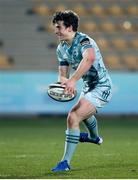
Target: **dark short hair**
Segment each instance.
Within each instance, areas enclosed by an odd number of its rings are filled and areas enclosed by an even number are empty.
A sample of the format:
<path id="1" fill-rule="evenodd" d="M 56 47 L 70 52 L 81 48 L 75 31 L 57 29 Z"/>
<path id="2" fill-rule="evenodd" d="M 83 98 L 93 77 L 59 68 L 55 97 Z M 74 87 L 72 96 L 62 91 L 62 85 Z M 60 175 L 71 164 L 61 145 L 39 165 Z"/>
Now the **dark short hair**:
<path id="1" fill-rule="evenodd" d="M 67 10 L 63 12 L 62 11 L 56 12 L 53 16 L 53 22 L 52 20 L 53 24 L 54 24 L 58 22 L 59 21 L 63 21 L 63 25 L 64 23 L 65 27 L 69 27 L 72 26 L 73 31 L 77 31 L 78 27 L 79 19 L 78 15 L 74 12 L 70 10 Z"/>

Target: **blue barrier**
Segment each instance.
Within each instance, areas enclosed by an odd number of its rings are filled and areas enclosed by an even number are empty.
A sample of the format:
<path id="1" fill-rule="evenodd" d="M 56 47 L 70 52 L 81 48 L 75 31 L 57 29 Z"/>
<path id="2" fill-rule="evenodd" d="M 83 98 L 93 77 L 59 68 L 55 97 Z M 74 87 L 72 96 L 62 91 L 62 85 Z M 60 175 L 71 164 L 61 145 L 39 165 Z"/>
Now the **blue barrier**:
<path id="1" fill-rule="evenodd" d="M 51 99 L 46 93 L 46 89 L 49 84 L 57 81 L 57 73 L 53 72 L 7 72 L 1 71 L 0 74 L 0 114 L 40 114 L 66 114 L 69 110 L 76 102 L 78 100 L 81 89 L 81 81 L 79 81 L 77 85 L 78 95 L 73 101 L 69 102 L 57 102 Z M 108 114 L 138 114 L 138 73 L 134 73 L 124 72 L 121 73 L 117 72 L 112 72 L 111 75 L 113 82 L 114 86 L 113 97 L 110 103 L 100 110 L 99 113 Z"/>

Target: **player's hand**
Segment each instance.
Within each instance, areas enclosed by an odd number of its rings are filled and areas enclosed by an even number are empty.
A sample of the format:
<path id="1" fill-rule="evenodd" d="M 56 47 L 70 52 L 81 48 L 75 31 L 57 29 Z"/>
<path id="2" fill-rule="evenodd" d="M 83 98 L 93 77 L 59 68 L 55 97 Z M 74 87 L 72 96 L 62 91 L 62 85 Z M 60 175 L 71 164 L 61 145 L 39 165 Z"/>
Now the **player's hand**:
<path id="1" fill-rule="evenodd" d="M 76 90 L 76 81 L 73 79 L 69 79 L 63 82 L 62 83 L 63 86 L 65 86 L 65 93 L 68 93 L 75 94 Z"/>

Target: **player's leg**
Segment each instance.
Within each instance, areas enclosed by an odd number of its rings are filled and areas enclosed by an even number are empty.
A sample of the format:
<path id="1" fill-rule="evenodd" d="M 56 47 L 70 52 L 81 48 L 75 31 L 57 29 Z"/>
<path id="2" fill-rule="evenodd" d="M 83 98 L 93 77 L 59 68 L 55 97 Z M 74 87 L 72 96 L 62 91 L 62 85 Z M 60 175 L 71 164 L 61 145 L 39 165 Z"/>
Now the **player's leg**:
<path id="1" fill-rule="evenodd" d="M 94 106 L 87 100 L 83 98 L 82 97 L 79 101 L 69 113 L 68 115 L 67 122 L 66 138 L 65 143 L 64 153 L 63 157 L 61 161 L 53 170 L 54 171 L 62 171 L 71 169 L 69 167 L 69 165 L 76 148 L 80 138 L 80 132 L 79 125 L 81 121 L 88 118 L 96 112 L 95 106 Z M 62 165 L 63 163 L 64 165 L 64 166 Z"/>
<path id="2" fill-rule="evenodd" d="M 86 93 L 82 92 L 81 97 L 83 97 L 89 101 L 90 102 L 96 107 L 96 110 L 98 110 L 98 108 L 102 108 L 104 105 L 108 103 L 112 95 L 111 88 L 107 86 L 108 87 L 98 88 L 93 90 Z M 83 121 L 87 128 L 89 132 L 89 134 L 87 133 L 80 133 L 80 142 L 92 142 L 100 145 L 103 141 L 101 137 L 99 137 L 98 130 L 98 125 L 97 120 L 94 115 Z"/>
<path id="3" fill-rule="evenodd" d="M 66 160 L 65 159 L 70 163 L 71 158 L 75 150 L 80 138 L 80 131 L 79 126 L 80 122 L 84 120 L 84 119 L 89 117 L 90 115 L 95 113 L 95 107 L 90 104 L 89 101 L 85 100 L 86 99 L 81 99 L 79 102 L 70 112 L 67 119 L 67 124 L 66 137 L 65 148 L 63 158 L 62 160 Z"/>
<path id="4" fill-rule="evenodd" d="M 99 137 L 98 129 L 98 125 L 96 117 L 94 115 L 89 118 L 83 121 L 88 130 L 90 134 L 90 137 L 94 140 L 98 137 Z"/>
<path id="5" fill-rule="evenodd" d="M 84 131 L 84 133 L 80 133 L 80 140 L 78 141 L 83 142 L 87 142 L 94 143 L 99 145 L 102 144 L 103 140 L 100 136 L 99 138 L 98 127 L 98 125 L 96 117 L 94 115 L 89 118 L 83 121 L 89 133 L 85 133 Z"/>

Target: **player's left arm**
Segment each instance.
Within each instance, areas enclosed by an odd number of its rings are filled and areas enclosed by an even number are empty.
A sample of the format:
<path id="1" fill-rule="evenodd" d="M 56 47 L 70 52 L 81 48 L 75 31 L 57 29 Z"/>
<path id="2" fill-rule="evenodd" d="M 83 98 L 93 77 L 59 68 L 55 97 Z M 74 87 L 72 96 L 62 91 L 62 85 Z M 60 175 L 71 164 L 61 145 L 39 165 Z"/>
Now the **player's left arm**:
<path id="1" fill-rule="evenodd" d="M 90 69 L 95 59 L 95 55 L 94 48 L 88 48 L 83 52 L 82 56 L 83 55 L 82 61 L 80 63 L 77 69 L 70 78 L 67 82 L 66 85 L 66 91 L 73 93 L 76 90 L 74 89 L 77 81 Z"/>

